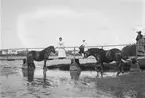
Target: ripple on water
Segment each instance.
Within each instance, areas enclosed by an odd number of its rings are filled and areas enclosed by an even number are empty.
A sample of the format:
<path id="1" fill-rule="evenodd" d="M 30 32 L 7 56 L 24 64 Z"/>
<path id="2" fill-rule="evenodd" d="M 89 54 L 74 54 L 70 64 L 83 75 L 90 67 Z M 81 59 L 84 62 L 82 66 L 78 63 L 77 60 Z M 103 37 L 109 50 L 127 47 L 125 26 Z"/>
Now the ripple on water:
<path id="1" fill-rule="evenodd" d="M 1 74 L 0 76 L 2 80 L 1 81 L 2 92 L 1 93 L 3 97 L 18 98 L 45 98 L 52 97 L 50 98 L 71 97 L 89 97 L 98 96 L 97 93 L 102 91 L 97 90 L 95 84 L 95 82 L 89 81 L 89 77 L 93 78 L 96 77 L 97 72 L 86 71 L 81 72 L 80 78 L 78 81 L 72 80 L 71 81 L 70 74 L 68 71 L 53 70 L 49 70 L 45 73 L 42 72 L 44 71 L 40 68 L 36 68 L 33 73 L 32 69 L 31 71 L 29 71 L 24 69 L 20 69 L 19 67 L 17 68 L 4 68 L 3 71 L 1 69 Z"/>

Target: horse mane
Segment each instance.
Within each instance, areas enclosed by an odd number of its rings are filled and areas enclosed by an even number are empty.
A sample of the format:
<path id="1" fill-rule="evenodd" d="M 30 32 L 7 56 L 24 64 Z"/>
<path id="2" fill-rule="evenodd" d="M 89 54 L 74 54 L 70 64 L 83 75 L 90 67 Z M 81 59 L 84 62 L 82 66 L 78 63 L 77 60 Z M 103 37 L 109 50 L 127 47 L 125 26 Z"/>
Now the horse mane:
<path id="1" fill-rule="evenodd" d="M 87 49 L 92 52 L 96 52 L 105 51 L 104 49 L 100 48 L 89 48 L 91 49 Z"/>
<path id="2" fill-rule="evenodd" d="M 55 46 L 49 46 L 44 49 L 45 50 L 46 50 Z"/>
<path id="3" fill-rule="evenodd" d="M 101 48 L 91 48 L 87 50 L 92 54 L 96 54 L 97 53 L 98 54 L 102 53 L 106 53 L 107 51 Z"/>
<path id="4" fill-rule="evenodd" d="M 46 50 L 51 48 L 55 46 L 49 46 L 45 48 L 40 52 L 45 52 Z"/>

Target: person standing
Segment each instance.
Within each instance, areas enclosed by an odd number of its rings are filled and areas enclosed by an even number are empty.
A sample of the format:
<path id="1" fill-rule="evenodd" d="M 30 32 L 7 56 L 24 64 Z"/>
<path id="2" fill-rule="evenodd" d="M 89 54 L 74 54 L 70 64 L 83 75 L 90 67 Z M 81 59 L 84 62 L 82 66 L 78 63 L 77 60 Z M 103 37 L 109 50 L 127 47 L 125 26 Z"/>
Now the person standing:
<path id="1" fill-rule="evenodd" d="M 141 56 L 145 54 L 145 44 L 144 46 L 145 43 L 143 35 L 142 34 L 141 35 L 142 31 L 143 30 L 139 29 L 135 32 L 139 34 L 137 35 L 136 40 L 136 51 L 137 49 L 136 53 L 137 51 L 137 56 Z"/>
<path id="2" fill-rule="evenodd" d="M 87 51 L 87 44 L 85 40 L 83 40 L 82 46 L 84 47 L 84 51 Z"/>
<path id="3" fill-rule="evenodd" d="M 87 49 L 87 45 L 86 40 L 83 40 L 83 42 L 81 46 L 84 48 L 84 52 L 85 51 L 89 50 Z M 85 54 L 83 52 L 82 54 L 83 58 Z"/>
<path id="4" fill-rule="evenodd" d="M 62 59 L 66 58 L 66 55 L 64 43 L 62 40 L 62 37 L 59 37 L 58 48 L 57 46 L 58 50 L 58 58 L 60 59 Z"/>
<path id="5" fill-rule="evenodd" d="M 136 38 L 136 41 L 138 41 L 143 38 L 143 35 L 141 34 L 142 32 L 140 30 L 136 32 L 138 33 L 138 34 Z"/>

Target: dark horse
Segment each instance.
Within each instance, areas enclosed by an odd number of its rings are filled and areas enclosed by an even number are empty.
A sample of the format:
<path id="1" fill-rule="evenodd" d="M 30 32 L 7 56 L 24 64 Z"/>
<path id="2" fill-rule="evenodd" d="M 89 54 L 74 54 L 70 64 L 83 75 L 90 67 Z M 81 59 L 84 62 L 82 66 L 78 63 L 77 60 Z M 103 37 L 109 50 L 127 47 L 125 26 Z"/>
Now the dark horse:
<path id="1" fill-rule="evenodd" d="M 87 50 L 89 51 L 84 51 L 83 47 L 79 46 L 81 47 L 78 49 L 80 49 L 79 53 L 84 53 L 85 55 L 85 57 L 92 56 L 94 56 L 95 57 L 97 61 L 96 65 L 99 64 L 101 65 L 101 76 L 103 76 L 103 70 L 104 66 L 103 63 L 106 62 L 104 63 L 109 63 L 113 61 L 116 61 L 118 70 L 119 70 L 117 73 L 118 76 L 123 69 L 122 65 L 123 61 L 122 60 L 123 56 L 122 55 L 122 51 L 116 48 L 115 48 L 108 50 L 101 49 L 97 48 L 91 48 Z M 95 67 L 95 71 L 96 69 L 97 73 L 99 72 L 96 66 Z"/>
<path id="2" fill-rule="evenodd" d="M 55 49 L 54 46 L 50 46 L 41 51 L 32 51 L 28 52 L 27 56 L 27 60 L 28 68 L 32 68 L 31 67 L 35 68 L 34 60 L 37 61 L 43 61 L 44 59 L 44 64 L 43 68 L 46 68 L 46 63 L 51 52 L 55 53 Z"/>

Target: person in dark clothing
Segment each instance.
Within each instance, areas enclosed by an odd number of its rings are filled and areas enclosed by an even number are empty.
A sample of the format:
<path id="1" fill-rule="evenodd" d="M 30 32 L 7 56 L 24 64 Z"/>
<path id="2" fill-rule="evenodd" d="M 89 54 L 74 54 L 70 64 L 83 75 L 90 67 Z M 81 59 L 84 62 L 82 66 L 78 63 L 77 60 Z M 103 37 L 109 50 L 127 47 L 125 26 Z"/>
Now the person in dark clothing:
<path id="1" fill-rule="evenodd" d="M 137 56 L 141 56 L 145 55 L 145 47 L 144 43 L 145 45 L 145 40 L 143 35 L 140 33 L 142 33 L 142 29 L 138 29 L 140 30 L 137 30 L 138 36 L 137 34 L 136 41 L 136 54 Z"/>
<path id="2" fill-rule="evenodd" d="M 138 41 L 143 38 L 143 34 L 142 36 L 141 31 L 137 31 L 138 34 L 136 38 L 136 41 Z"/>

